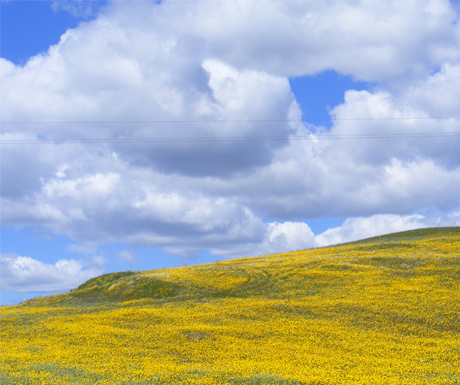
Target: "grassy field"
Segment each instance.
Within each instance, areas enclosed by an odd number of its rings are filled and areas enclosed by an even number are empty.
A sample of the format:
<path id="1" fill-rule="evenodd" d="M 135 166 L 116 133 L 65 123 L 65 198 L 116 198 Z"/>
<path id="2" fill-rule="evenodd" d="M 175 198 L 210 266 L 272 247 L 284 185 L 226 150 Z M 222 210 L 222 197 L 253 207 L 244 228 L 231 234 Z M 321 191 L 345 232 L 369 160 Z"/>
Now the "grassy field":
<path id="1" fill-rule="evenodd" d="M 0 308 L 1 384 L 367 384 L 460 384 L 460 227 L 403 232 L 337 246 L 174 269 L 108 274 L 91 280 L 67 294 L 37 299 L 15 306 Z"/>

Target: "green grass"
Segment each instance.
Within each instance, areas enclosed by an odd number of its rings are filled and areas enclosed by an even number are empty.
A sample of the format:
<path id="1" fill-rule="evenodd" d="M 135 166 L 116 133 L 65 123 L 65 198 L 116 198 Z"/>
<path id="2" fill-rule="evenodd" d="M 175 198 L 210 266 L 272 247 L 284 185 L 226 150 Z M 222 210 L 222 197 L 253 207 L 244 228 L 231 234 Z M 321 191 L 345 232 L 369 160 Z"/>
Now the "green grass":
<path id="1" fill-rule="evenodd" d="M 421 239 L 435 235 L 439 235 L 460 234 L 460 227 L 440 227 L 438 228 L 425 228 L 400 232 L 392 233 L 374 237 L 362 239 L 354 242 L 349 242 L 352 244 L 359 244 L 377 242 L 382 242 L 381 247 L 383 248 L 388 246 L 384 242 L 390 242 L 411 241 Z"/>

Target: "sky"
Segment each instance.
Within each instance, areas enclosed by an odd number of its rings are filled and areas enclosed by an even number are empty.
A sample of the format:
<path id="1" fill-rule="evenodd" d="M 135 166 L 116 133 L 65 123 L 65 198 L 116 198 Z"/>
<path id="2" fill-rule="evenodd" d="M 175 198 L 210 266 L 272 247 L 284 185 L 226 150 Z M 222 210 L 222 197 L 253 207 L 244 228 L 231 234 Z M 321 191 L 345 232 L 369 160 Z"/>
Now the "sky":
<path id="1" fill-rule="evenodd" d="M 227 259 L 318 247 L 421 227 L 460 226 L 460 2 L 441 0 L 288 0 L 40 1 L 2 0 L 1 5 L 0 87 L 1 245 L 0 261 L 1 305 L 15 304 L 28 298 L 67 291 L 100 274 L 117 271 L 156 269 L 214 262 Z"/>

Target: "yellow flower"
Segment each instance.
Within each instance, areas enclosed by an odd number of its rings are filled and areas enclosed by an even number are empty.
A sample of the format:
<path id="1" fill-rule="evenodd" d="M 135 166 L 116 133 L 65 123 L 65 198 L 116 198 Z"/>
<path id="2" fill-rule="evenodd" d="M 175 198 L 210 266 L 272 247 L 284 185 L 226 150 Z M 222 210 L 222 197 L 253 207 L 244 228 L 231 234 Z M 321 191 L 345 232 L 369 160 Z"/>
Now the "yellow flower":
<path id="1" fill-rule="evenodd" d="M 455 384 L 460 382 L 460 231 L 444 231 L 420 238 L 359 243 L 175 269 L 103 276 L 68 294 L 50 297 L 0 309 L 1 384 L 237 384 Z"/>

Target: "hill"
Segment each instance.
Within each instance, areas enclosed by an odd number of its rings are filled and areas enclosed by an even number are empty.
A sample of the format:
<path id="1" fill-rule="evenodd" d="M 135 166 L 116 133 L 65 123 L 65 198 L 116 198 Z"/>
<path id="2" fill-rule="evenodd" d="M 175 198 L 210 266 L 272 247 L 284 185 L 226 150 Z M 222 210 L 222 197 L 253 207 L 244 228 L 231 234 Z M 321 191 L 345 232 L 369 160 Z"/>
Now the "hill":
<path id="1" fill-rule="evenodd" d="M 0 309 L 2 364 L 0 379 L 2 384 L 30 383 L 75 384 L 115 383 L 132 384 L 460 384 L 460 227 L 418 230 L 377 237 L 342 245 L 172 269 L 107 274 L 90 280 L 69 293 L 37 299 L 15 306 Z"/>

